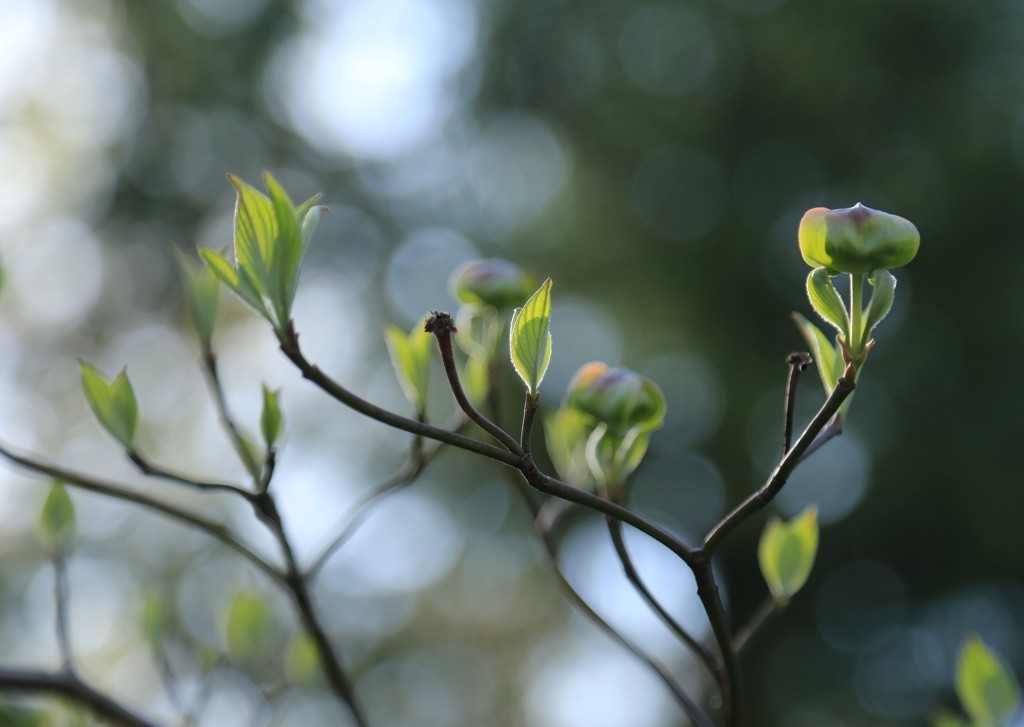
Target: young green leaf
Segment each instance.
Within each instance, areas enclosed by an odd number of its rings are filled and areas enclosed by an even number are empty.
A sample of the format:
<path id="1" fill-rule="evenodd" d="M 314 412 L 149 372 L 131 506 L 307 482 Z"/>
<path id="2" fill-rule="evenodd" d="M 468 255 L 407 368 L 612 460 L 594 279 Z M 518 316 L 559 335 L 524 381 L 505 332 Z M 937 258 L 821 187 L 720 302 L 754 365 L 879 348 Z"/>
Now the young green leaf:
<path id="1" fill-rule="evenodd" d="M 191 257 L 176 249 L 176 256 L 185 289 L 187 302 L 192 320 L 204 348 L 210 349 L 217 309 L 220 280 L 209 266 L 202 267 Z"/>
<path id="2" fill-rule="evenodd" d="M 573 485 L 582 489 L 593 489 L 595 483 L 587 461 L 586 450 L 588 438 L 594 429 L 590 419 L 578 410 L 567 405 L 563 405 L 544 420 L 545 439 L 549 456 L 561 478 Z"/>
<path id="3" fill-rule="evenodd" d="M 841 355 L 820 329 L 800 314 L 793 312 L 792 317 L 809 348 L 816 365 L 826 393 L 830 395 L 838 380 L 842 375 L 845 369 Z"/>
<path id="4" fill-rule="evenodd" d="M 990 650 L 978 635 L 971 635 L 964 644 L 959 657 L 956 676 L 956 690 L 961 703 L 976 727 L 1003 727 L 1016 710 L 1020 700 L 1019 685 L 1010 667 Z"/>
<path id="5" fill-rule="evenodd" d="M 136 398 L 124 368 L 109 384 L 93 366 L 80 360 L 83 390 L 90 406 L 100 424 L 119 442 L 128 450 L 132 449 L 138 414 Z"/>
<path id="6" fill-rule="evenodd" d="M 551 336 L 549 329 L 551 306 L 550 291 L 553 282 L 549 277 L 523 306 L 514 312 L 510 329 L 510 349 L 512 362 L 516 371 L 526 385 L 530 395 L 536 397 L 550 360 L 551 352 Z"/>
<path id="7" fill-rule="evenodd" d="M 418 411 L 425 409 L 429 378 L 429 367 L 433 341 L 433 336 L 425 332 L 421 323 L 417 323 L 408 334 L 396 326 L 389 326 L 385 331 L 385 339 L 394 370 L 405 395 Z"/>
<path id="8" fill-rule="evenodd" d="M 896 278 L 887 270 L 876 270 L 870 279 L 873 286 L 873 293 L 865 315 L 863 336 L 861 336 L 861 340 L 867 340 L 876 326 L 884 319 L 891 309 L 893 303 L 896 284 Z"/>
<path id="9" fill-rule="evenodd" d="M 273 203 L 268 197 L 236 176 L 228 174 L 228 178 L 237 191 L 234 221 L 234 234 L 236 267 L 247 272 L 261 295 L 270 297 L 273 287 L 271 283 L 272 277 L 268 268 L 273 260 L 278 234 L 277 217 Z"/>
<path id="10" fill-rule="evenodd" d="M 229 654 L 243 661 L 257 661 L 265 657 L 272 644 L 273 616 L 269 605 L 263 595 L 253 589 L 243 589 L 234 594 L 228 608 L 226 630 L 226 638 Z"/>
<path id="11" fill-rule="evenodd" d="M 784 604 L 804 585 L 812 569 L 818 546 L 819 533 L 816 507 L 809 507 L 801 514 L 787 523 L 774 519 L 769 522 L 763 532 L 758 549 L 758 559 L 763 576 L 776 602 Z"/>
<path id="12" fill-rule="evenodd" d="M 271 390 L 264 384 L 262 388 L 263 402 L 260 424 L 264 441 L 268 449 L 273 447 L 279 436 L 283 421 L 278 399 L 280 392 Z"/>
<path id="13" fill-rule="evenodd" d="M 75 529 L 75 510 L 71 498 L 63 484 L 59 480 L 54 482 L 45 501 L 38 521 L 37 528 L 40 537 L 46 546 L 58 550 L 64 550 L 72 539 Z"/>
<path id="14" fill-rule="evenodd" d="M 806 285 L 808 297 L 815 311 L 827 322 L 833 325 L 843 336 L 848 336 L 850 324 L 849 315 L 841 298 L 833 285 L 827 270 L 823 267 L 817 267 L 808 276 Z"/>

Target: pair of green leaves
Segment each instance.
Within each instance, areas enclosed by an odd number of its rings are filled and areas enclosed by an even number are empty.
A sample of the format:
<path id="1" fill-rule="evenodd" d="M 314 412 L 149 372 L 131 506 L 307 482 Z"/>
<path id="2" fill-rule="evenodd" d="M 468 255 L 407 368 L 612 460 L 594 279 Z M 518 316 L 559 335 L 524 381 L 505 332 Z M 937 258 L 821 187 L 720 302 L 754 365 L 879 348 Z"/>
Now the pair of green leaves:
<path id="1" fill-rule="evenodd" d="M 885 317 L 892 307 L 897 279 L 889 271 L 883 269 L 874 271 L 869 279 L 874 288 L 869 304 L 863 310 L 849 311 L 838 293 L 826 268 L 820 267 L 813 270 L 807 277 L 807 294 L 813 308 L 827 322 L 834 326 L 854 356 L 859 355 L 867 344 L 874 329 Z M 862 286 L 864 274 L 852 274 L 850 286 Z M 851 306 L 860 306 L 859 300 L 851 300 Z M 859 290 L 850 297 L 859 297 Z"/>
<path id="2" fill-rule="evenodd" d="M 758 558 L 762 574 L 776 603 L 783 605 L 804 586 L 811 572 L 818 548 L 819 532 L 816 507 L 811 506 L 787 523 L 776 518 L 770 521 L 763 532 L 758 546 Z"/>
<path id="3" fill-rule="evenodd" d="M 83 389 L 89 405 L 100 424 L 128 451 L 132 451 L 138 417 L 138 405 L 125 368 L 109 383 L 92 365 L 79 360 Z"/>
<path id="4" fill-rule="evenodd" d="M 228 175 L 237 192 L 234 226 L 235 266 L 231 265 L 223 256 L 211 250 L 201 248 L 200 253 L 213 274 L 273 325 L 276 331 L 283 334 L 290 319 L 291 310 L 297 288 L 299 271 L 313 233 L 326 207 L 316 205 L 319 195 L 314 196 L 296 207 L 272 174 L 264 173 L 264 180 L 269 196 L 262 193 L 233 175 Z"/>
<path id="5" fill-rule="evenodd" d="M 955 680 L 956 693 L 968 717 L 966 721 L 950 713 L 941 713 L 932 720 L 933 727 L 1005 727 L 1016 712 L 1020 702 L 1020 689 L 1012 669 L 986 646 L 978 635 L 971 635 L 965 642 L 959 655 Z"/>

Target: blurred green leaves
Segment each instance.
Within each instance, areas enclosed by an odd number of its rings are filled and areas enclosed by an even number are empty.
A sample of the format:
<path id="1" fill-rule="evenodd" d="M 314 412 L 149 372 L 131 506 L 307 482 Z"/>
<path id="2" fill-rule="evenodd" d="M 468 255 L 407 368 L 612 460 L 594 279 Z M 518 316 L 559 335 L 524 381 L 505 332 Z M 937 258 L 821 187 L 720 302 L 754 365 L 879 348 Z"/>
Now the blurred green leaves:
<path id="1" fill-rule="evenodd" d="M 1009 666 L 991 651 L 977 635 L 972 635 L 965 641 L 959 656 L 955 682 L 957 694 L 974 727 L 1001 727 L 1007 724 L 1020 703 L 1020 690 L 1016 678 Z"/>
<path id="2" fill-rule="evenodd" d="M 398 380 L 405 395 L 419 413 L 425 410 L 429 380 L 430 356 L 433 344 L 433 336 L 425 332 L 422 323 L 417 323 L 407 334 L 393 324 L 385 330 L 385 338 L 390 358 Z"/>
<path id="3" fill-rule="evenodd" d="M 758 559 L 762 574 L 775 601 L 779 604 L 784 604 L 804 586 L 811 572 L 817 552 L 819 537 L 816 507 L 809 507 L 787 523 L 775 518 L 766 525 L 758 545 Z"/>
<path id="4" fill-rule="evenodd" d="M 83 390 L 90 406 L 99 423 L 119 442 L 130 452 L 133 448 L 133 443 L 138 417 L 138 407 L 132 387 L 124 368 L 109 384 L 105 379 L 92 365 L 79 360 Z"/>
<path id="5" fill-rule="evenodd" d="M 202 248 L 200 254 L 213 274 L 273 325 L 276 331 L 283 333 L 289 321 L 303 259 L 320 217 L 327 208 L 315 204 L 320 196 L 315 196 L 296 206 L 269 171 L 263 177 L 269 196 L 265 195 L 235 176 L 228 175 L 237 192 L 234 222 L 235 266 L 231 265 L 221 254 Z"/>
<path id="6" fill-rule="evenodd" d="M 510 329 L 510 349 L 512 362 L 517 373 L 526 385 L 530 396 L 536 397 L 550 361 L 552 340 L 549 328 L 551 309 L 551 299 L 550 294 L 552 281 L 549 277 L 523 306 L 514 312 Z"/>

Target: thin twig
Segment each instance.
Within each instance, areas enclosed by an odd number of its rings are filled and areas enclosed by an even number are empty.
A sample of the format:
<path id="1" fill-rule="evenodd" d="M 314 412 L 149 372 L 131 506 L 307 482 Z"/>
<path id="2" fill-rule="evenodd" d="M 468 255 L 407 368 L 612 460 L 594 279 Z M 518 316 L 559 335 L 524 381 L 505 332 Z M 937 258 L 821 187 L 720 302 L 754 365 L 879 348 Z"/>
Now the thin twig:
<path id="1" fill-rule="evenodd" d="M 708 649 L 688 632 L 664 607 L 649 589 L 637 570 L 627 548 L 623 534 L 621 521 L 606 519 L 613 544 L 626 576 L 635 589 L 672 632 L 695 653 L 717 679 L 718 677 L 718 666 L 715 658 Z"/>
<path id="2" fill-rule="evenodd" d="M 338 533 L 326 547 L 316 556 L 305 570 L 306 578 L 313 578 L 317 575 L 327 561 L 356 531 L 370 513 L 373 507 L 382 501 L 383 496 L 411 483 L 418 477 L 440 447 L 434 447 L 430 454 L 411 457 L 395 475 L 377 485 L 361 497 L 349 510 Z"/>
<path id="3" fill-rule="evenodd" d="M 855 389 L 855 373 L 851 364 L 846 370 L 827 399 L 794 445 L 790 448 L 762 487 L 747 498 L 717 523 L 705 537 L 703 550 L 710 556 L 724 537 L 738 525 L 771 502 L 782 488 L 812 442 L 825 427 L 841 405 Z"/>
<path id="4" fill-rule="evenodd" d="M 210 347 L 204 346 L 202 354 L 202 367 L 208 388 L 212 395 L 219 420 L 228 434 L 229 439 L 240 461 L 253 480 L 260 480 L 260 472 L 244 442 L 244 439 L 228 408 L 224 391 L 219 375 L 216 357 Z"/>
<path id="5" fill-rule="evenodd" d="M 572 604 L 603 632 L 630 652 L 658 675 L 688 717 L 699 727 L 714 727 L 713 721 L 685 691 L 667 669 L 637 645 L 618 631 L 593 609 L 565 577 L 558 565 L 557 558 L 557 548 L 553 533 L 560 519 L 571 507 L 557 500 L 549 500 L 535 516 L 535 526 L 545 547 L 546 564 L 555 576 L 561 588 Z"/>
<path id="6" fill-rule="evenodd" d="M 73 658 L 69 634 L 69 624 L 68 603 L 69 591 L 66 558 L 66 554 L 63 548 L 59 546 L 53 552 L 55 611 L 55 628 L 63 670 L 68 673 L 73 673 Z"/>
<path id="7" fill-rule="evenodd" d="M 0 455 L 17 465 L 29 470 L 55 478 L 75 487 L 135 504 L 162 514 L 206 533 L 242 555 L 274 581 L 283 584 L 285 579 L 278 569 L 269 563 L 240 541 L 222 525 L 189 511 L 157 499 L 128 487 L 101 480 L 70 470 L 47 464 L 29 457 L 14 453 L 4 444 L 0 444 Z"/>
<path id="8" fill-rule="evenodd" d="M 160 727 L 157 723 L 127 708 L 114 699 L 83 682 L 78 676 L 72 673 L 52 673 L 28 670 L 0 669 L 0 691 L 10 691 L 58 695 L 75 702 L 91 710 L 95 715 L 122 727 Z"/>
<path id="9" fill-rule="evenodd" d="M 299 370 L 303 376 L 333 398 L 365 416 L 397 429 L 438 441 L 481 455 L 513 467 L 518 466 L 519 458 L 514 453 L 487 443 L 432 425 L 405 417 L 375 405 L 357 396 L 336 382 L 307 360 L 301 351 L 293 325 L 289 323 L 286 331 L 279 334 L 280 350 Z"/>
<path id="10" fill-rule="evenodd" d="M 770 594 L 752 615 L 744 626 L 738 630 L 733 640 L 733 650 L 739 655 L 751 639 L 769 619 L 779 613 L 782 607 Z"/>
<path id="11" fill-rule="evenodd" d="M 788 355 L 786 362 L 789 368 L 786 387 L 786 397 L 784 407 L 784 433 L 782 453 L 784 455 L 788 452 L 791 443 L 793 427 L 793 420 L 798 381 L 801 373 L 813 362 L 810 354 L 802 352 L 795 352 Z"/>
<path id="12" fill-rule="evenodd" d="M 254 501 L 255 495 L 240 486 L 226 483 L 200 481 L 171 471 L 151 463 L 135 450 L 129 450 L 127 454 L 129 458 L 143 474 L 181 484 L 200 491 L 225 492 L 240 496 L 250 503 Z"/>

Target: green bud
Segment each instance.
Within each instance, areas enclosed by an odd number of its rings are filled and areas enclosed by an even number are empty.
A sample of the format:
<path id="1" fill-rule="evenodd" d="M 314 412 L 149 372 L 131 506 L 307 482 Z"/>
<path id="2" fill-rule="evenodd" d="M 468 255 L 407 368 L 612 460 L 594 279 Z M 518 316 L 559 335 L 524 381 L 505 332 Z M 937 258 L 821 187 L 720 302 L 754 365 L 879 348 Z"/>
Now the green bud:
<path id="1" fill-rule="evenodd" d="M 917 254 L 920 238 L 917 228 L 909 221 L 901 217 L 869 208 L 858 203 L 854 207 L 834 210 L 820 207 L 809 210 L 800 221 L 798 236 L 800 249 L 805 261 L 813 268 L 826 267 L 831 276 L 843 272 L 857 274 L 870 273 L 879 269 L 893 269 L 909 263 Z"/>
<path id="2" fill-rule="evenodd" d="M 666 408 L 663 394 L 657 385 L 645 377 L 627 369 L 611 369 L 602 362 L 590 362 L 581 367 L 570 382 L 567 400 L 569 406 L 605 424 L 611 432 L 622 432 L 637 426 L 650 430 L 658 428 L 662 423 Z"/>
<path id="3" fill-rule="evenodd" d="M 452 295 L 462 303 L 481 303 L 499 309 L 511 309 L 522 305 L 534 292 L 537 286 L 534 276 L 524 270 L 514 263 L 501 259 L 472 260 L 456 268 L 448 282 Z"/>

